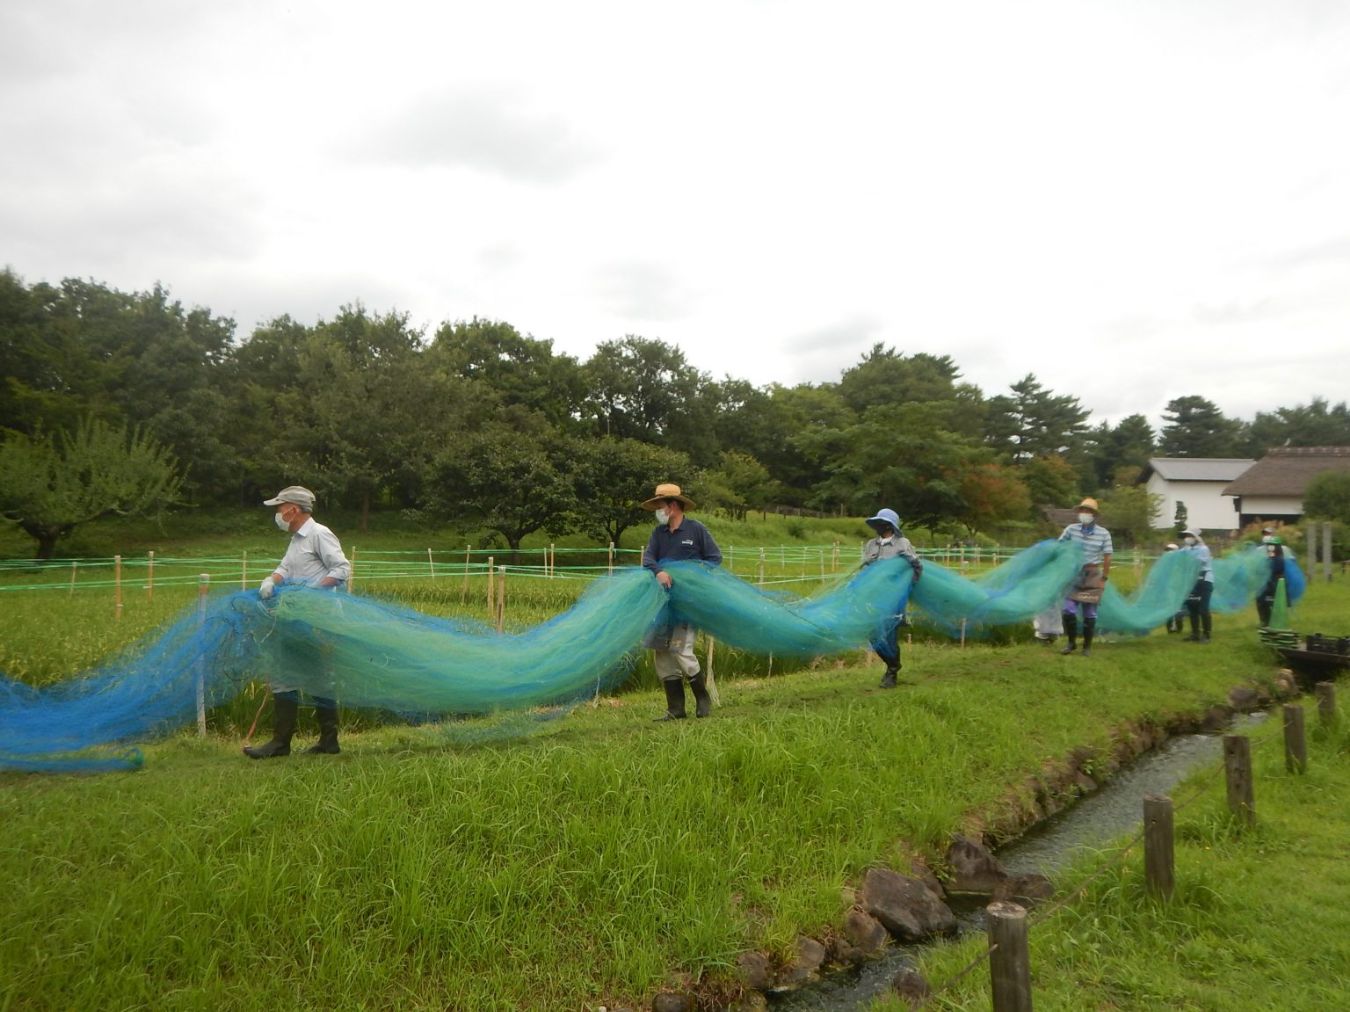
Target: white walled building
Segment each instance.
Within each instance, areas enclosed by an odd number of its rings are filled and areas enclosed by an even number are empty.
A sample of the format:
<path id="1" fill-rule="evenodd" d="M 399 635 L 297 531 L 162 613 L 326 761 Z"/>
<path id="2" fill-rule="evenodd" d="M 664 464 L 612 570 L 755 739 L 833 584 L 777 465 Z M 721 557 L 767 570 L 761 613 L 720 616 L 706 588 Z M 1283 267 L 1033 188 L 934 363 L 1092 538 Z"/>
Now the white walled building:
<path id="1" fill-rule="evenodd" d="M 1225 493 L 1227 487 L 1255 464 L 1255 460 L 1239 458 L 1151 458 L 1140 477 L 1148 492 L 1162 497 L 1152 522 L 1155 529 L 1164 529 L 1173 526 L 1177 503 L 1184 503 L 1187 513 L 1187 524 L 1200 530 L 1217 531 L 1233 531 L 1239 527 L 1239 514 L 1235 511 L 1233 498 Z"/>

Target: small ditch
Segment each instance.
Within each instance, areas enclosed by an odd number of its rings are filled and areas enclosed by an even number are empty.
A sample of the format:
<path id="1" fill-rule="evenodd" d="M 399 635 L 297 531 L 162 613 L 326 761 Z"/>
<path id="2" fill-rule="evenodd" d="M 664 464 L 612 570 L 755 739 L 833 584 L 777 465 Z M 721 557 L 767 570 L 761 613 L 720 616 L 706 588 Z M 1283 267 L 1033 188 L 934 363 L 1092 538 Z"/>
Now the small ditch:
<path id="1" fill-rule="evenodd" d="M 1122 769 L 1103 786 L 1036 825 L 995 853 L 1011 875 L 1035 873 L 1053 877 L 1087 849 L 1103 847 L 1135 831 L 1142 822 L 1142 798 L 1149 794 L 1166 794 L 1188 775 L 1221 759 L 1223 734 L 1259 726 L 1271 715 L 1261 711 L 1236 716 L 1229 728 L 1219 732 L 1176 735 Z M 778 1012 L 864 1012 L 873 1000 L 887 993 L 892 981 L 901 970 L 914 968 L 927 943 L 909 946 L 891 945 L 878 957 L 857 967 L 840 969 L 799 990 L 768 994 L 770 1007 Z M 958 919 L 958 934 L 984 930 L 983 904 L 960 904 L 959 900 L 951 906 Z"/>

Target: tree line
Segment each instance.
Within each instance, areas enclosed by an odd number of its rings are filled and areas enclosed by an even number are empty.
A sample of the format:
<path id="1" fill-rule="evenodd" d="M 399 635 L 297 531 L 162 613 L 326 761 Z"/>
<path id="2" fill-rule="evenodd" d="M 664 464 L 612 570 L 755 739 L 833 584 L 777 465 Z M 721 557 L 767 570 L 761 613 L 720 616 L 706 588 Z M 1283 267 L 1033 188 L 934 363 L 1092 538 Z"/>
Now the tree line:
<path id="1" fill-rule="evenodd" d="M 583 530 L 603 543 L 644 519 L 633 500 L 659 480 L 677 480 L 695 492 L 700 505 L 739 514 L 778 505 L 848 515 L 891 504 L 911 524 L 980 530 L 1032 521 L 1041 504 L 1071 505 L 1086 493 L 1113 503 L 1114 529 L 1147 531 L 1151 506 L 1133 481 L 1150 456 L 1259 456 L 1271 445 L 1350 444 L 1350 410 L 1321 399 L 1236 420 L 1199 395 L 1170 401 L 1159 433 L 1139 414 L 1094 426 L 1079 398 L 1046 389 L 1032 373 L 992 397 L 966 381 L 950 356 L 903 352 L 878 343 L 833 382 L 762 386 L 701 370 L 671 343 L 634 335 L 600 342 L 583 361 L 500 320 L 446 320 L 428 334 L 397 312 L 379 314 L 355 303 L 311 324 L 283 315 L 240 337 L 232 320 L 200 307 L 186 308 L 159 284 L 147 292 L 121 292 L 91 279 L 29 284 L 8 269 L 0 274 L 0 513 L 26 527 L 46 553 L 69 526 L 102 513 L 143 509 L 146 501 L 252 505 L 281 485 L 302 481 L 326 503 L 362 511 L 395 507 L 473 524 L 500 534 L 513 549 L 530 533 Z M 32 521 L 45 484 L 54 519 Z"/>

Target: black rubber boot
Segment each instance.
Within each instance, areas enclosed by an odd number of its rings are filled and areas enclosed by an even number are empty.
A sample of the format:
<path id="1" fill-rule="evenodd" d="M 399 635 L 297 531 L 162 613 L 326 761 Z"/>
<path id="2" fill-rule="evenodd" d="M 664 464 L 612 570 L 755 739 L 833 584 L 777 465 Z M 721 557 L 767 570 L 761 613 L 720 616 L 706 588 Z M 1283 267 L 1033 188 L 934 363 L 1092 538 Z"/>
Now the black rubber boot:
<path id="1" fill-rule="evenodd" d="M 899 664 L 888 664 L 886 668 L 879 686 L 881 688 L 895 688 L 897 685 L 897 679 Z"/>
<path id="2" fill-rule="evenodd" d="M 1083 656 L 1089 656 L 1095 632 L 1096 618 L 1085 618 L 1083 624 Z"/>
<path id="3" fill-rule="evenodd" d="M 701 672 L 689 681 L 696 701 L 695 717 L 702 718 L 709 716 L 712 708 L 712 700 L 706 686 L 706 676 Z M 683 703 L 683 693 L 680 699 Z"/>
<path id="4" fill-rule="evenodd" d="M 316 743 L 305 750 L 306 754 L 339 754 L 341 750 L 338 741 L 339 714 L 337 708 L 315 707 L 315 714 L 320 730 L 320 738 Z"/>
<path id="5" fill-rule="evenodd" d="M 1212 628 L 1212 615 L 1207 612 L 1201 616 L 1202 628 L 1203 630 L 1201 638 L 1201 642 L 1209 642 L 1211 638 Z"/>
<path id="6" fill-rule="evenodd" d="M 287 696 L 274 696 L 274 727 L 272 740 L 260 746 L 244 746 L 243 753 L 251 759 L 261 759 L 286 756 L 290 754 L 291 748 L 290 743 L 295 730 L 299 703 L 297 699 Z"/>
<path id="7" fill-rule="evenodd" d="M 666 694 L 667 710 L 663 715 L 654 719 L 658 721 L 670 721 L 686 718 L 685 698 L 682 679 L 670 679 L 662 682 Z"/>
<path id="8" fill-rule="evenodd" d="M 1059 651 L 1062 654 L 1069 654 L 1075 651 L 1077 647 L 1077 615 L 1065 612 L 1063 616 L 1064 631 L 1067 638 L 1067 645 Z"/>
<path id="9" fill-rule="evenodd" d="M 1199 625 L 1199 615 L 1197 611 L 1191 611 L 1189 614 L 1189 621 L 1191 632 L 1187 639 L 1188 642 L 1197 642 L 1200 640 Z"/>

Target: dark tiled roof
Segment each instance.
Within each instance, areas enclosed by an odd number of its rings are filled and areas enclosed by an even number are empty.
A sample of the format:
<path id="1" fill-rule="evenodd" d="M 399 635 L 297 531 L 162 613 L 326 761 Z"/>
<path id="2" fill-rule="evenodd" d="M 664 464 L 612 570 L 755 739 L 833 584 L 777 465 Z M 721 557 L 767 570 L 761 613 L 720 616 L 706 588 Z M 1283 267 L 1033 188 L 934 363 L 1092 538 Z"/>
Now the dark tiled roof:
<path id="1" fill-rule="evenodd" d="M 1039 510 L 1047 522 L 1061 528 L 1077 522 L 1077 508 L 1058 508 L 1046 505 L 1042 505 Z"/>
<path id="2" fill-rule="evenodd" d="M 1147 480 L 1150 473 L 1155 472 L 1163 479 L 1169 481 L 1234 481 L 1256 462 L 1248 458 L 1174 458 L 1156 457 L 1149 460 L 1140 477 L 1140 481 Z"/>
<path id="3" fill-rule="evenodd" d="M 1222 495 L 1259 495 L 1302 496 L 1309 482 L 1323 472 L 1350 470 L 1350 447 L 1282 447 L 1273 449 L 1224 489 Z"/>

